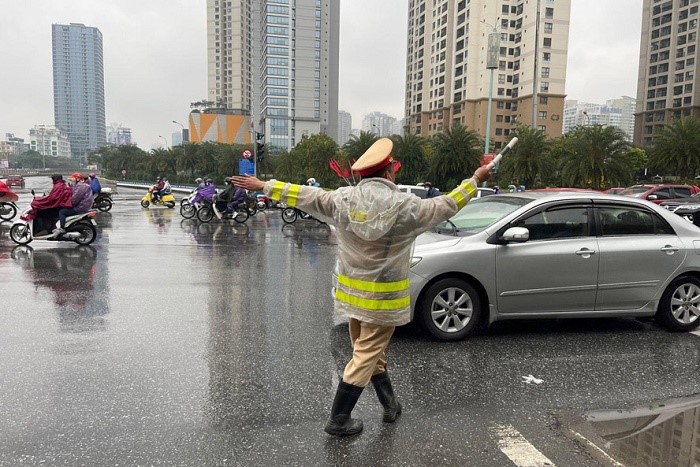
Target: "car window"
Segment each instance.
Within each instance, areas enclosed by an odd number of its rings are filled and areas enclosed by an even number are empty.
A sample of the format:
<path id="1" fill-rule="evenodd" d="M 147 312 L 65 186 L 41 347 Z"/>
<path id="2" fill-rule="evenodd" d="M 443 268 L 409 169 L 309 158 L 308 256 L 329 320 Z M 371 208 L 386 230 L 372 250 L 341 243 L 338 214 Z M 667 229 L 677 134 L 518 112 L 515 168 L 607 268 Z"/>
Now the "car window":
<path id="1" fill-rule="evenodd" d="M 449 222 L 444 222 L 437 225 L 435 231 L 439 233 L 451 234 L 455 231 L 461 235 L 471 235 L 482 231 L 497 222 L 526 204 L 530 203 L 533 199 L 501 195 L 496 196 L 488 196 L 470 200 L 456 215 L 451 218 Z"/>
<path id="2" fill-rule="evenodd" d="M 675 197 L 678 198 L 686 198 L 691 196 L 691 192 L 689 188 L 683 187 L 675 187 L 674 189 Z"/>
<path id="3" fill-rule="evenodd" d="M 540 212 L 526 218 L 518 220 L 511 225 L 515 227 L 525 227 L 530 231 L 529 240 L 543 240 L 579 237 L 589 235 L 589 221 L 588 208 L 583 206 L 558 208 Z"/>
<path id="4" fill-rule="evenodd" d="M 657 190 L 649 194 L 651 194 L 656 195 L 657 199 L 661 200 L 662 199 L 671 199 L 670 188 L 661 188 Z"/>
<path id="5" fill-rule="evenodd" d="M 602 207 L 598 209 L 601 231 L 601 235 L 606 236 L 635 235 L 673 235 L 675 233 L 669 224 L 658 215 L 647 211 L 630 207 Z"/>

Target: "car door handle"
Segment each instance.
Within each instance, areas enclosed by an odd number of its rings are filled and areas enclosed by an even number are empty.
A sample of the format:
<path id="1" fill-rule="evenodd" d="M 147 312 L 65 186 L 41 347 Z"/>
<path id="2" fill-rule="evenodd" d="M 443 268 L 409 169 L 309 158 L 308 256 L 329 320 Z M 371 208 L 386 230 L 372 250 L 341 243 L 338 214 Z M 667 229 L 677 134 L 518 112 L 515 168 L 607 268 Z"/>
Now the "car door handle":
<path id="1" fill-rule="evenodd" d="M 663 252 L 665 252 L 668 254 L 672 254 L 680 250 L 678 249 L 680 248 L 669 245 L 665 245 L 665 246 L 661 248 L 662 253 Z"/>
<path id="2" fill-rule="evenodd" d="M 587 248 L 583 248 L 580 250 L 576 251 L 576 254 L 580 256 L 588 256 L 592 255 L 596 253 L 595 250 L 591 250 Z"/>

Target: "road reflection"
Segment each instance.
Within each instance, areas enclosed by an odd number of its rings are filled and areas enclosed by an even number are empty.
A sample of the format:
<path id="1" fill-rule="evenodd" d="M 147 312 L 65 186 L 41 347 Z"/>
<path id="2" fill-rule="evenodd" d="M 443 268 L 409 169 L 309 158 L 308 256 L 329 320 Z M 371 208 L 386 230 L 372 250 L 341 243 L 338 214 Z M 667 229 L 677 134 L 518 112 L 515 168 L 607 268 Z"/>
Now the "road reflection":
<path id="1" fill-rule="evenodd" d="M 98 281 L 98 273 L 96 268 L 97 252 L 93 246 L 82 246 L 71 248 L 33 249 L 29 246 L 16 246 L 11 253 L 12 259 L 19 264 L 30 277 L 37 291 L 50 290 L 55 306 L 56 315 L 62 332 L 79 333 L 100 330 L 104 330 L 105 324 L 103 316 L 109 312 L 108 300 L 95 297 L 95 287 Z M 106 280 L 100 282 L 106 286 Z"/>
<path id="2" fill-rule="evenodd" d="M 610 410 L 590 412 L 586 415 L 597 434 L 606 441 L 609 454 L 618 461 L 626 465 L 675 467 L 700 465 L 700 395 L 688 398 L 672 400 L 627 410 Z"/>

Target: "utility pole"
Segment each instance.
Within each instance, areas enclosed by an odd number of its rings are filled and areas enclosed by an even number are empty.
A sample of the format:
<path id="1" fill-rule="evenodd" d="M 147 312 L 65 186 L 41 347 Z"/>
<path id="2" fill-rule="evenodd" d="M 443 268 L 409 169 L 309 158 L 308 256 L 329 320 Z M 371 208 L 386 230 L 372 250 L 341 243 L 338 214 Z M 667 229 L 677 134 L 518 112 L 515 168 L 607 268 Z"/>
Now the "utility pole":
<path id="1" fill-rule="evenodd" d="M 492 96 L 493 90 L 494 72 L 499 66 L 500 33 L 498 33 L 496 23 L 492 27 L 492 31 L 488 37 L 487 60 L 487 68 L 490 72 L 488 101 L 487 108 L 487 115 L 485 141 L 484 154 L 490 154 L 490 140 L 492 105 Z M 483 20 L 482 23 L 487 24 Z M 496 22 L 499 20 L 496 17 Z"/>
<path id="2" fill-rule="evenodd" d="M 537 130 L 537 103 L 538 81 L 538 63 L 540 20 L 540 0 L 537 0 L 536 9 L 535 39 L 534 48 L 533 76 L 532 107 L 532 128 Z"/>

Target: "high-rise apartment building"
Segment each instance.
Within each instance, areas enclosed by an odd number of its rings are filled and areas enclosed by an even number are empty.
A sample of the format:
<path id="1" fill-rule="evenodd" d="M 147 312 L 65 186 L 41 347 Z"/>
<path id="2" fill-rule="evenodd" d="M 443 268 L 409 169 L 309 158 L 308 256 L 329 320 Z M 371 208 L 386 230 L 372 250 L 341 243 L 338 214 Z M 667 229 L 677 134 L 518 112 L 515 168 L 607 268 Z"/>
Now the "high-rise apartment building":
<path id="1" fill-rule="evenodd" d="M 369 132 L 381 137 L 387 137 L 393 135 L 397 124 L 397 119 L 381 112 L 373 112 L 364 116 L 361 127 L 361 131 Z"/>
<path id="2" fill-rule="evenodd" d="M 336 143 L 341 146 L 345 144 L 349 139 L 351 134 L 352 128 L 352 117 L 350 113 L 345 111 L 339 110 L 338 113 L 338 131 L 337 135 Z"/>
<path id="3" fill-rule="evenodd" d="M 336 140 L 338 129 L 338 108 L 339 4 L 333 0 L 296 0 L 293 4 L 286 0 L 254 0 L 242 2 L 223 0 L 207 0 L 208 21 L 209 97 L 222 112 L 249 116 L 257 131 L 264 134 L 267 145 L 289 150 L 306 136 L 324 132 Z"/>
<path id="4" fill-rule="evenodd" d="M 127 145 L 132 145 L 132 140 L 131 129 L 123 126 L 117 123 L 113 123 L 107 127 L 107 142 L 112 145 L 118 146 Z"/>
<path id="5" fill-rule="evenodd" d="M 87 152 L 105 144 L 106 138 L 102 33 L 98 29 L 75 23 L 67 25 L 52 24 L 53 79 L 55 125 L 67 133 L 71 143 L 72 157 L 84 158 Z"/>
<path id="6" fill-rule="evenodd" d="M 461 124 L 485 138 L 487 125 L 490 72 L 487 68 L 488 56 L 488 36 L 495 29 L 500 36 L 500 47 L 498 51 L 498 68 L 494 70 L 490 132 L 493 145 L 490 149 L 499 149 L 511 138 L 510 134 L 518 124 L 533 125 L 543 130 L 551 137 L 561 136 L 564 103 L 570 10 L 571 0 L 410 0 L 409 5 L 405 108 L 408 129 L 411 133 L 429 136 L 444 131 L 455 124 Z"/>
<path id="7" fill-rule="evenodd" d="M 630 142 L 632 141 L 634 130 L 634 116 L 636 105 L 636 99 L 624 95 L 622 98 L 607 100 L 605 104 L 590 103 L 573 100 L 566 100 L 565 103 L 563 123 L 563 133 L 565 134 L 579 126 L 597 125 L 617 127 L 623 131 Z"/>
<path id="8" fill-rule="evenodd" d="M 697 81 L 698 66 L 697 58 L 699 6 L 697 0 L 644 0 L 643 7 L 640 53 L 637 93 L 637 112 L 635 116 L 634 144 L 638 146 L 648 146 L 653 140 L 654 133 L 676 118 L 692 115 L 700 117 L 700 90 Z"/>

